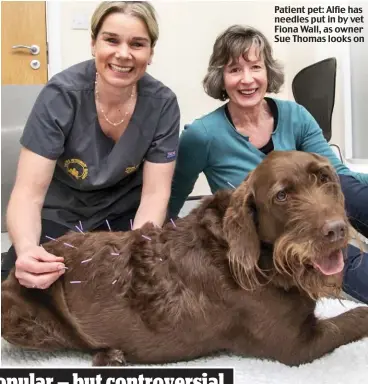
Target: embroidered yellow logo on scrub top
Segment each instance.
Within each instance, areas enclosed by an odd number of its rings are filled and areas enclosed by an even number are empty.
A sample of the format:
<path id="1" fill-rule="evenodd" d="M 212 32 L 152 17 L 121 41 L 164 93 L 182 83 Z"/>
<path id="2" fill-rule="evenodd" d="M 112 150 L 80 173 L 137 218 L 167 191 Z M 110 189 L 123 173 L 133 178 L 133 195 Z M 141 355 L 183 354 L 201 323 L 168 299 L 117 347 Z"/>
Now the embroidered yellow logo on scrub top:
<path id="1" fill-rule="evenodd" d="M 135 166 L 128 167 L 125 169 L 125 173 L 128 174 L 135 172 L 138 169 L 139 165 L 137 165 Z"/>
<path id="2" fill-rule="evenodd" d="M 69 159 L 64 162 L 64 166 L 67 170 L 67 172 L 77 180 L 86 178 L 88 174 L 88 170 L 87 166 L 82 160 L 78 159 Z"/>

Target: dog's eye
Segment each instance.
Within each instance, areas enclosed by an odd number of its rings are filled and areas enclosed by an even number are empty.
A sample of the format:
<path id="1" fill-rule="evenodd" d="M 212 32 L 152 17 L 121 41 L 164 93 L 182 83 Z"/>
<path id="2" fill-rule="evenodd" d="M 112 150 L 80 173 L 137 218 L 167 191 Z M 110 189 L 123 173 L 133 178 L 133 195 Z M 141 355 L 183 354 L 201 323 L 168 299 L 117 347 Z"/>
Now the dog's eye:
<path id="1" fill-rule="evenodd" d="M 328 175 L 329 174 L 323 173 L 321 172 L 319 175 L 319 180 L 323 183 L 325 183 L 329 181 L 330 179 Z"/>
<path id="2" fill-rule="evenodd" d="M 287 197 L 287 193 L 284 191 L 279 191 L 276 196 L 276 200 L 280 202 L 282 202 L 286 201 Z"/>

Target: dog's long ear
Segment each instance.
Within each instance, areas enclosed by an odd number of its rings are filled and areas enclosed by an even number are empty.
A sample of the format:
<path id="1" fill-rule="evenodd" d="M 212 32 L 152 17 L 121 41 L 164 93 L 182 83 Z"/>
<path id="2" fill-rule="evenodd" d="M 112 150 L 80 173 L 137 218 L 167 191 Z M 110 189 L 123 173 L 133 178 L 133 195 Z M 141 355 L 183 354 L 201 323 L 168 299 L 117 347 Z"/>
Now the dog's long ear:
<path id="1" fill-rule="evenodd" d="M 252 174 L 250 174 L 244 182 L 233 192 L 228 209 L 225 214 L 224 221 L 224 234 L 229 246 L 228 257 L 231 269 L 235 279 L 242 288 L 248 290 L 253 289 L 260 284 L 257 278 L 257 272 L 259 269 L 257 264 L 260 256 L 260 242 L 257 231 L 255 221 L 255 215 L 254 194 L 252 184 Z"/>

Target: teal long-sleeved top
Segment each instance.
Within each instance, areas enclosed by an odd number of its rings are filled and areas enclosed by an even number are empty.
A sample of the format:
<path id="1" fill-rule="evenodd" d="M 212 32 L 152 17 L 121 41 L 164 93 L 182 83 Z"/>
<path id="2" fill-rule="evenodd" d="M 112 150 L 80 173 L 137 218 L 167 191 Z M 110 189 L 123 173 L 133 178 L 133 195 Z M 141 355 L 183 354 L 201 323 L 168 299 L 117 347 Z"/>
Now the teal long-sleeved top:
<path id="1" fill-rule="evenodd" d="M 200 173 L 204 172 L 212 193 L 218 190 L 231 188 L 230 184 L 236 187 L 244 180 L 248 173 L 252 170 L 264 159 L 266 155 L 250 143 L 248 137 L 239 133 L 228 119 L 223 106 L 185 126 L 181 135 L 175 172 L 172 187 L 172 192 L 169 205 L 169 212 L 171 217 L 176 217 L 188 196 L 192 191 Z M 276 128 L 272 134 L 274 150 L 297 150 L 316 153 L 328 158 L 338 174 L 350 175 L 364 184 L 368 184 L 368 174 L 357 173 L 353 172 L 341 162 L 332 150 L 324 137 L 321 129 L 316 121 L 304 107 L 292 101 L 274 99 L 278 112 L 278 120 Z"/>

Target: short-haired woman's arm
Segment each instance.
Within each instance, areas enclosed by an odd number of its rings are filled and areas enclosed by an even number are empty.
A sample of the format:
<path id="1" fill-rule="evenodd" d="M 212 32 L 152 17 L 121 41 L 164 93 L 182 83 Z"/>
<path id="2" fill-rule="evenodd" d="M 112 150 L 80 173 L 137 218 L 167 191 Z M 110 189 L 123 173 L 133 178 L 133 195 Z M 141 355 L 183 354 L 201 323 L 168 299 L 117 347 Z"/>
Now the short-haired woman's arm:
<path id="1" fill-rule="evenodd" d="M 16 268 L 16 276 L 21 284 L 28 287 L 47 288 L 64 272 L 63 258 L 55 256 L 45 251 L 45 249 L 39 246 L 39 242 L 41 233 L 41 211 L 47 190 L 49 186 L 55 167 L 56 161 L 45 158 L 25 148 L 22 147 L 19 160 L 15 184 L 10 199 L 7 212 L 7 226 L 11 240 L 14 246 L 17 255 Z"/>
<path id="2" fill-rule="evenodd" d="M 341 161 L 335 154 L 324 137 L 322 131 L 317 122 L 314 118 L 304 107 L 300 106 L 301 119 L 304 123 L 301 133 L 300 142 L 298 148 L 303 151 L 316 153 L 325 157 L 328 158 L 338 174 L 343 174 L 351 176 L 358 180 L 363 184 L 368 185 L 368 174 L 359 173 L 351 171 L 348 167 L 344 165 Z"/>

